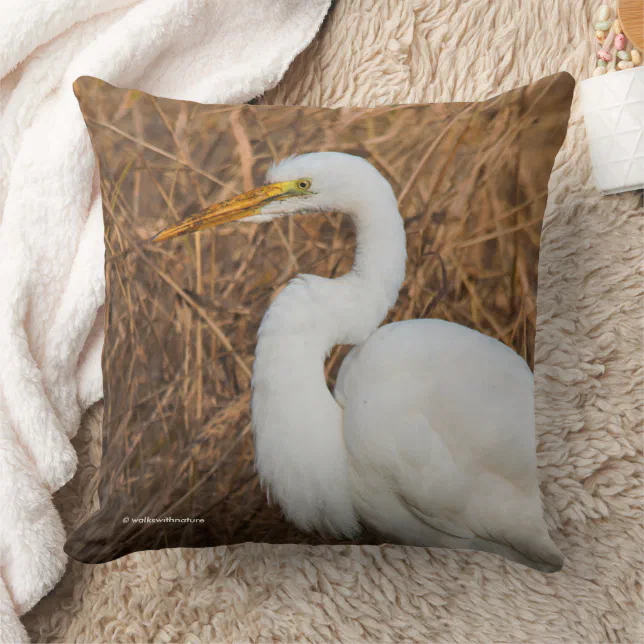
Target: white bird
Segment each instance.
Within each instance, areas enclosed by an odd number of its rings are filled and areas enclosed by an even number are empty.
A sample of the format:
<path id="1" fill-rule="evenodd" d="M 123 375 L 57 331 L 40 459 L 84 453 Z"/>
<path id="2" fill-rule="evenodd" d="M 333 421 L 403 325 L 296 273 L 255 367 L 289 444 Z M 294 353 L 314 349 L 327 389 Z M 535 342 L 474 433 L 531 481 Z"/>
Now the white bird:
<path id="1" fill-rule="evenodd" d="M 519 355 L 497 340 L 463 326 L 435 319 L 420 319 L 379 326 L 396 301 L 406 273 L 406 235 L 392 186 L 367 160 L 341 152 L 321 152 L 291 157 L 269 168 L 266 185 L 214 206 L 158 233 L 154 242 L 240 219 L 258 222 L 288 215 L 335 211 L 347 214 L 356 226 L 357 246 L 352 270 L 337 280 L 302 274 L 289 282 L 267 310 L 259 329 L 252 379 L 252 421 L 257 470 L 262 483 L 290 521 L 301 529 L 355 540 L 365 525 L 391 541 L 412 545 L 490 551 L 544 572 L 561 569 L 563 557 L 549 536 L 543 517 L 537 475 L 532 372 Z M 325 381 L 324 362 L 332 348 L 340 343 L 355 345 L 341 366 L 333 396 Z"/>

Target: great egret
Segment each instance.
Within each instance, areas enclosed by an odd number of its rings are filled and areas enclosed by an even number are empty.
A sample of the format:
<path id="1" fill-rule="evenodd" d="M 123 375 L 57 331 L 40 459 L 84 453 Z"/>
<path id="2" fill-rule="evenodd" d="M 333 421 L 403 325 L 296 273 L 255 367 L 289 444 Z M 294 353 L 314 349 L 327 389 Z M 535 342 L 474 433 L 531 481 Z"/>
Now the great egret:
<path id="1" fill-rule="evenodd" d="M 266 185 L 209 208 L 159 232 L 152 241 L 159 241 L 236 220 L 259 222 L 288 215 L 338 211 L 350 216 L 356 228 L 357 248 L 352 270 L 337 280 L 302 274 L 290 281 L 267 310 L 259 329 L 252 379 L 252 421 L 258 476 L 288 518 L 302 530 L 355 539 L 364 523 L 388 539 L 410 545 L 486 550 L 545 572 L 561 569 L 563 557 L 549 536 L 543 519 L 537 475 L 533 409 L 533 376 L 528 366 L 515 352 L 497 340 L 460 325 L 435 319 L 421 319 L 378 326 L 396 301 L 405 275 L 406 235 L 392 186 L 367 160 L 337 152 L 320 152 L 291 157 L 269 168 Z M 336 344 L 355 344 L 342 364 L 333 396 L 324 376 L 324 360 Z"/>

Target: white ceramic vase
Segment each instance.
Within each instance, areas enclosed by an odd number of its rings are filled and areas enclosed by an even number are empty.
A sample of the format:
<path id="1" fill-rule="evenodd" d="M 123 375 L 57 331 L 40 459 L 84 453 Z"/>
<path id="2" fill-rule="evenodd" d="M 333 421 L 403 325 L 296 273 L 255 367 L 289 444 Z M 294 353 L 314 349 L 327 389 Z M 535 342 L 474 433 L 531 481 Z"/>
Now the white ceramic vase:
<path id="1" fill-rule="evenodd" d="M 634 69 L 618 71 L 585 80 L 580 83 L 581 100 L 588 137 L 593 169 L 594 180 L 599 190 L 605 194 L 612 194 L 631 190 L 644 189 L 644 67 L 640 66 Z"/>

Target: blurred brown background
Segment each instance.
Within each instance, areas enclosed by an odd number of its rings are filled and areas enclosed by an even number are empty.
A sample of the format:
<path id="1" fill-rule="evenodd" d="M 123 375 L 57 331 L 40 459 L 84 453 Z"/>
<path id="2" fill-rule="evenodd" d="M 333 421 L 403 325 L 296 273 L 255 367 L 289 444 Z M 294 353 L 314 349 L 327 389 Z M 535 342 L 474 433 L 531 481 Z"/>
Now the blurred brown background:
<path id="1" fill-rule="evenodd" d="M 408 246 L 407 278 L 388 321 L 436 316 L 478 329 L 510 345 L 533 366 L 539 240 L 551 166 L 565 135 L 572 81 L 563 74 L 481 104 L 400 105 L 372 110 L 261 106 L 214 106 L 160 99 L 135 91 L 118 89 L 94 78 L 80 78 L 74 86 L 100 163 L 106 228 L 107 333 L 103 358 L 105 404 L 100 490 L 101 510 L 71 535 L 65 548 L 73 557 L 90 562 L 106 561 L 135 550 L 180 546 L 215 545 L 247 541 L 316 543 L 316 538 L 300 534 L 282 518 L 279 508 L 269 506 L 254 474 L 249 412 L 249 386 L 257 327 L 271 300 L 290 278 L 302 272 L 334 277 L 350 270 L 355 238 L 348 218 L 336 213 L 257 224 L 232 224 L 151 247 L 144 241 L 169 224 L 208 205 L 262 183 L 269 164 L 288 155 L 323 150 L 341 151 L 366 157 L 392 184 L 406 223 Z M 123 517 L 203 518 L 205 523 L 124 524 Z M 326 366 L 331 388 L 347 347 L 336 347 Z M 376 535 L 365 535 L 365 542 L 378 541 Z"/>

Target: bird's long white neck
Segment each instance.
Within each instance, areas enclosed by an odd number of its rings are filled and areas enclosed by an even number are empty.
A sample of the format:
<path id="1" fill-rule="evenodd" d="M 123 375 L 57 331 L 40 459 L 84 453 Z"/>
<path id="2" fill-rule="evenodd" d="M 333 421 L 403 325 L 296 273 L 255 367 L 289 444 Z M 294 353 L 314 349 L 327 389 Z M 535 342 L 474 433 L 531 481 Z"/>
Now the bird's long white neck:
<path id="1" fill-rule="evenodd" d="M 363 342 L 379 325 L 395 302 L 405 274 L 406 248 L 404 228 L 393 193 L 387 184 L 388 192 L 363 199 L 360 207 L 348 213 L 356 226 L 357 244 L 353 270 L 340 278 L 332 280 L 310 275 L 302 275 L 291 281 L 275 300 L 264 317 L 259 331 L 253 375 L 252 415 L 258 473 L 271 498 L 277 500 L 289 519 L 301 528 L 350 537 L 355 536 L 359 529 L 351 500 L 348 457 L 342 434 L 342 410 L 329 391 L 324 374 L 324 361 L 335 344 L 358 344 Z"/>

